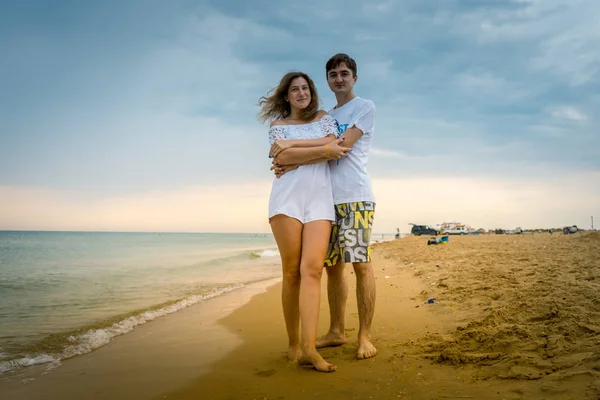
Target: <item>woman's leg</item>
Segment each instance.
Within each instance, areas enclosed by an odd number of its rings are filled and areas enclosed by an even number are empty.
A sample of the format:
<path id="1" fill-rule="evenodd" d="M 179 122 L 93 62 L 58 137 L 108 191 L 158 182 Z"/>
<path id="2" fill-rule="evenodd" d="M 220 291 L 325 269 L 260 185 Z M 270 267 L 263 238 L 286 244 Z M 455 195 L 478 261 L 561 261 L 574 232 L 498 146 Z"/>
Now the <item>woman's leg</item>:
<path id="1" fill-rule="evenodd" d="M 299 320 L 300 261 L 302 244 L 302 236 L 303 226 L 301 222 L 296 219 L 281 214 L 275 216 L 270 219 L 271 228 L 279 250 L 282 262 L 283 281 L 282 284 L 282 301 L 284 317 L 289 341 L 288 354 L 289 361 L 295 361 L 300 357 Z"/>
<path id="2" fill-rule="evenodd" d="M 332 372 L 336 370 L 336 366 L 325 361 L 316 350 L 316 337 L 320 303 L 321 285 L 321 279 L 331 231 L 331 222 L 326 220 L 319 220 L 304 224 L 302 235 L 302 247 L 300 267 L 301 280 L 300 285 L 300 313 L 302 336 L 302 356 L 300 360 L 301 364 L 311 364 L 318 370 L 324 372 Z"/>

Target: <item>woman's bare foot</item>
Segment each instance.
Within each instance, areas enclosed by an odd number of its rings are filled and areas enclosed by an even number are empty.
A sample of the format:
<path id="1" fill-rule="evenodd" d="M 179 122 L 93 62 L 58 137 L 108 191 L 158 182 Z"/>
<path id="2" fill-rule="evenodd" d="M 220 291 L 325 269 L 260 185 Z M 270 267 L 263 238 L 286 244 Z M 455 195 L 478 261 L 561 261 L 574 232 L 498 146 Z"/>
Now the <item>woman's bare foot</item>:
<path id="1" fill-rule="evenodd" d="M 334 347 L 343 345 L 347 343 L 347 339 L 344 334 L 337 334 L 329 332 L 325 335 L 321 337 L 316 340 L 316 348 L 330 347 Z"/>
<path id="2" fill-rule="evenodd" d="M 301 350 L 299 346 L 291 346 L 288 348 L 287 357 L 288 361 L 293 362 L 297 362 L 300 358 L 302 354 Z"/>
<path id="3" fill-rule="evenodd" d="M 371 342 L 368 336 L 359 337 L 359 345 L 357 353 L 357 359 L 365 359 L 374 357 L 377 353 L 377 350 Z"/>
<path id="4" fill-rule="evenodd" d="M 318 371 L 323 372 L 333 372 L 337 370 L 337 366 L 333 364 L 329 363 L 323 359 L 321 355 L 315 350 L 312 351 L 303 352 L 301 356 L 298 361 L 300 365 L 310 365 Z"/>

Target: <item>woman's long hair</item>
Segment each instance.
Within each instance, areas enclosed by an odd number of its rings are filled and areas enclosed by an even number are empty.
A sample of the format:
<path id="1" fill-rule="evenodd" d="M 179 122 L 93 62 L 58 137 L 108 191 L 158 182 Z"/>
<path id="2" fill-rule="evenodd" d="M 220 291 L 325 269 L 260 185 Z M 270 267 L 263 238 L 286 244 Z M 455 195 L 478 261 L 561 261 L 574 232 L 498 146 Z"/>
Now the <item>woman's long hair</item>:
<path id="1" fill-rule="evenodd" d="M 258 104 L 261 108 L 259 115 L 259 120 L 263 122 L 287 118 L 291 113 L 291 107 L 288 101 L 285 100 L 290 86 L 293 80 L 300 77 L 304 78 L 308 84 L 311 95 L 311 100 L 308 106 L 300 111 L 300 118 L 304 121 L 310 121 L 314 119 L 319 109 L 319 102 L 317 90 L 311 78 L 306 74 L 302 72 L 289 72 L 283 77 L 278 85 L 270 91 L 267 95 L 260 98 Z"/>

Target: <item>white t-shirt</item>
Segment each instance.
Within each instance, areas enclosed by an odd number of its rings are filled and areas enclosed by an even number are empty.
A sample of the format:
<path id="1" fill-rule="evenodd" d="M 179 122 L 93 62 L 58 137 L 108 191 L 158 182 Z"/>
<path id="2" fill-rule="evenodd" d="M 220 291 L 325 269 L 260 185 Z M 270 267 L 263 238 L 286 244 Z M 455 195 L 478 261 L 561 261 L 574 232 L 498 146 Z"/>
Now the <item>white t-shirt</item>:
<path id="1" fill-rule="evenodd" d="M 374 131 L 375 111 L 375 106 L 373 102 L 359 97 L 356 97 L 339 108 L 330 109 L 329 114 L 337 120 L 340 136 L 349 128 L 356 126 L 364 133 L 355 143 L 347 157 L 340 159 L 339 163 L 335 161 L 330 161 L 332 184 L 335 204 L 363 201 L 375 202 L 370 178 L 367 171 L 368 156 Z"/>

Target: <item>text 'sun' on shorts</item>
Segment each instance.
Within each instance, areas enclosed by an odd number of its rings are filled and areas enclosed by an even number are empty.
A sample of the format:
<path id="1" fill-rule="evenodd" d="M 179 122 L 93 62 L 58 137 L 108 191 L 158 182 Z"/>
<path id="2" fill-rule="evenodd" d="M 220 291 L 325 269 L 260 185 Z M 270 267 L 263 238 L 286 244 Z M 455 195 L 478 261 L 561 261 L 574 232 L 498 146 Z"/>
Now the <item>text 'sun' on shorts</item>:
<path id="1" fill-rule="evenodd" d="M 364 262 L 371 262 L 371 253 L 370 240 L 375 210 L 375 202 L 350 202 L 335 205 L 336 219 L 332 225 L 332 230 L 327 255 L 325 262 L 325 267 L 335 265 L 341 258 L 345 263 Z"/>

